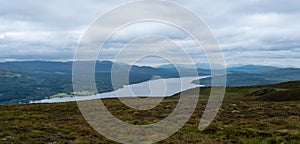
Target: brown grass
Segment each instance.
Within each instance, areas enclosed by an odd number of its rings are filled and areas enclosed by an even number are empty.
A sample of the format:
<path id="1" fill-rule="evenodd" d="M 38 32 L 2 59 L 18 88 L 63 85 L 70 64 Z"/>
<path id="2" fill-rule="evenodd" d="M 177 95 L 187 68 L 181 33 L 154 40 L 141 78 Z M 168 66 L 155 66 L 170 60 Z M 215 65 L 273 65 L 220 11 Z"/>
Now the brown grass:
<path id="1" fill-rule="evenodd" d="M 198 130 L 199 121 L 206 104 L 206 99 L 209 93 L 209 88 L 205 88 L 201 89 L 201 95 L 202 99 L 199 100 L 198 105 L 190 120 L 186 123 L 184 127 L 167 139 L 159 143 L 255 143 L 300 143 L 300 105 L 299 101 L 272 102 L 270 101 L 256 101 L 256 97 L 244 97 L 242 96 L 264 87 L 231 87 L 226 89 L 226 98 L 217 116 L 211 125 L 203 131 Z M 45 104 L 28 104 L 22 105 L 0 106 L 0 143 L 115 143 L 97 133 L 85 120 L 81 114 L 75 102 L 67 103 Z M 122 120 L 132 124 L 148 124 L 159 121 L 169 115 L 176 105 L 178 100 L 178 95 L 170 98 L 165 98 L 163 102 L 152 110 L 140 111 L 132 109 L 124 105 L 117 99 L 108 99 L 104 100 L 106 107 L 110 110 L 112 114 Z M 274 88 L 283 88 L 285 84 L 281 86 L 275 85 Z"/>

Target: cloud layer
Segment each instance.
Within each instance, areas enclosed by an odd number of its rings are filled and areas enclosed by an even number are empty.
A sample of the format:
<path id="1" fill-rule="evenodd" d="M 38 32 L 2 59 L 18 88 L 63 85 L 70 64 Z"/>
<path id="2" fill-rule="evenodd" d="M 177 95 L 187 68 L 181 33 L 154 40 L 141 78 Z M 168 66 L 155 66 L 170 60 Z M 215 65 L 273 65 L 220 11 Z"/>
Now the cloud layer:
<path id="1" fill-rule="evenodd" d="M 230 2 L 225 0 L 214 1 L 208 0 L 185 0 L 176 2 L 191 10 L 205 21 L 215 35 L 224 53 L 225 60 L 227 65 L 255 64 L 280 66 L 287 67 L 291 66 L 296 67 L 300 67 L 300 43 L 299 39 L 300 35 L 300 1 L 294 0 L 287 1 L 283 0 L 274 1 L 270 0 L 254 0 Z M 53 0 L 48 2 L 33 0 L 25 1 L 11 0 L 1 2 L 0 9 L 0 61 L 17 60 L 71 60 L 75 49 L 79 40 L 89 25 L 98 17 L 111 9 L 130 1 L 120 1 L 107 2 L 93 0 L 87 1 L 82 0 L 66 1 Z M 107 43 L 106 50 L 100 58 L 112 59 L 118 50 L 120 45 L 128 43 L 131 37 L 153 34 L 160 35 L 171 39 L 183 45 L 189 49 L 191 56 L 195 58 L 197 62 L 205 62 L 204 54 L 196 48 L 195 43 L 181 32 L 175 29 L 157 24 L 145 23 L 138 25 L 128 27 L 118 35 L 118 39 Z M 175 56 L 179 57 L 178 53 L 174 52 L 169 52 Z M 119 19 L 124 18 L 121 16 L 112 19 Z M 164 49 L 160 48 L 160 50 L 168 51 L 168 48 Z M 181 17 L 183 22 L 185 17 Z"/>

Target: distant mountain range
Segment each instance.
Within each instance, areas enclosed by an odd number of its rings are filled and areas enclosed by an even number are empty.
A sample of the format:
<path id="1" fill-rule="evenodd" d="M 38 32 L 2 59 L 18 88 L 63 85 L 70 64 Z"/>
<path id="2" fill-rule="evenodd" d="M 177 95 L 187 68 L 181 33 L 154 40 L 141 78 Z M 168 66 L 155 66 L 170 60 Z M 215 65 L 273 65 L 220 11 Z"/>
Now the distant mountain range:
<path id="1" fill-rule="evenodd" d="M 281 68 L 269 66 L 268 66 L 247 65 L 243 66 L 237 67 L 232 67 L 227 69 L 227 81 L 226 85 L 229 86 L 247 86 L 260 85 L 273 84 L 283 82 L 298 80 L 300 80 L 300 69 L 298 68 Z M 192 83 L 199 84 L 209 86 L 211 86 L 211 78 L 205 78 L 205 79 L 197 80 Z"/>
<path id="2" fill-rule="evenodd" d="M 243 65 L 245 66 L 234 67 L 230 67 L 226 70 L 229 72 L 238 72 L 253 73 L 263 73 L 268 71 L 280 69 L 281 68 L 271 66 L 267 66 L 253 65 Z"/>
<path id="3" fill-rule="evenodd" d="M 0 63 L 0 104 L 14 103 L 23 102 L 27 103 L 31 100 L 36 100 L 43 99 L 50 96 L 54 95 L 58 93 L 72 93 L 72 62 L 58 62 L 36 61 L 25 61 L 23 62 L 10 62 Z M 163 78 L 175 77 L 179 77 L 179 74 L 175 71 L 155 68 L 143 66 L 132 66 L 125 64 L 121 64 L 115 63 L 108 61 L 96 61 L 95 71 L 96 85 L 100 93 L 114 90 L 111 80 L 111 69 L 114 64 L 118 73 L 118 78 L 123 79 L 117 84 L 116 88 L 122 87 L 123 85 L 137 83 L 149 80 L 155 76 L 159 76 Z M 128 84 L 127 81 L 127 74 L 130 69 Z"/>
<path id="4" fill-rule="evenodd" d="M 0 63 L 0 104 L 6 104 L 23 102 L 27 103 L 31 100 L 39 100 L 60 93 L 72 93 L 72 62 L 59 62 L 37 61 L 25 61 L 23 62 L 6 62 Z M 155 76 L 159 76 L 163 78 L 175 78 L 181 76 L 195 76 L 192 70 L 193 66 L 189 65 L 165 65 L 157 67 L 140 66 L 116 63 L 109 61 L 97 61 L 95 68 L 96 85 L 99 93 L 114 90 L 111 83 L 111 69 L 113 65 L 115 65 L 121 82 L 118 84 L 117 89 L 128 83 L 124 83 L 128 71 L 129 71 L 129 84 L 137 83 L 149 80 Z M 245 65 L 245 66 L 227 68 L 227 85 L 230 86 L 253 85 L 259 85 L 270 84 L 294 80 L 300 80 L 300 68 L 281 68 L 269 66 Z M 195 64 L 199 76 L 210 75 L 211 71 L 208 64 Z M 200 81 L 195 81 L 192 83 L 199 84 L 210 85 L 210 78 L 207 78 Z"/>

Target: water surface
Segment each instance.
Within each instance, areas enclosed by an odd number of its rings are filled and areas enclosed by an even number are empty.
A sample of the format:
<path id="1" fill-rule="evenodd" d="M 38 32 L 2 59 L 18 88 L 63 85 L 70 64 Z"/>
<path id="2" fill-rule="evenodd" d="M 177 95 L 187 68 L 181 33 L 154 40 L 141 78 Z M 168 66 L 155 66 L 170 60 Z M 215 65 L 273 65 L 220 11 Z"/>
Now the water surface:
<path id="1" fill-rule="evenodd" d="M 87 96 L 66 97 L 58 98 L 44 99 L 36 101 L 32 101 L 29 103 L 49 103 L 66 102 L 80 100 L 88 100 L 102 98 L 107 98 L 128 97 L 138 96 L 151 97 L 162 97 L 171 96 L 182 91 L 193 88 L 197 87 L 201 87 L 201 85 L 196 85 L 192 83 L 190 83 L 194 80 L 205 78 L 210 76 L 203 76 L 201 77 L 190 77 L 174 78 L 158 79 L 154 79 L 136 84 L 126 85 L 124 87 L 114 91 L 110 92 L 100 93 L 95 95 Z"/>

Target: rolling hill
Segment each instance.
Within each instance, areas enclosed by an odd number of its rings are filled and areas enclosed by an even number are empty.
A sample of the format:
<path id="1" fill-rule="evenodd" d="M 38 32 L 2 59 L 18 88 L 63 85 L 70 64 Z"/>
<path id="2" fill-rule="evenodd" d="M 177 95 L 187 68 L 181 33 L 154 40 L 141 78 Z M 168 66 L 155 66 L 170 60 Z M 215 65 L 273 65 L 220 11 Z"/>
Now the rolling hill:
<path id="1" fill-rule="evenodd" d="M 36 100 L 43 99 L 58 93 L 72 93 L 72 62 L 58 62 L 36 61 L 25 61 L 23 62 L 10 62 L 0 63 L 0 104 L 6 104 L 27 103 L 31 100 Z M 155 76 L 159 76 L 164 78 L 171 77 L 178 77 L 178 73 L 176 71 L 172 71 L 164 69 L 158 69 L 150 67 L 140 66 L 132 66 L 124 64 L 119 64 L 108 61 L 97 61 L 95 69 L 96 84 L 99 92 L 105 92 L 114 90 L 111 83 L 111 70 L 113 63 L 117 68 L 117 72 L 120 73 L 119 78 L 127 78 L 127 73 L 129 70 L 129 84 L 137 83 L 149 80 Z M 116 87 L 119 88 L 126 84 L 126 79 Z"/>
<path id="2" fill-rule="evenodd" d="M 289 82 L 272 85 L 260 86 L 227 87 L 223 104 L 218 114 L 213 122 L 203 131 L 198 130 L 199 119 L 202 114 L 205 107 L 210 90 L 209 86 L 201 89 L 197 108 L 191 118 L 180 130 L 170 137 L 158 143 L 248 143 L 252 144 L 260 143 L 264 144 L 279 143 L 300 143 L 300 103 L 290 96 L 299 96 L 300 81 Z M 18 105 L 0 106 L 0 143 L 42 143 L 46 142 L 53 143 L 115 143 L 96 132 L 85 120 L 81 114 L 75 102 L 70 102 L 66 103 L 44 104 L 24 104 Z M 150 110 L 139 111 L 128 107 L 117 99 L 104 99 L 103 101 L 109 111 L 119 119 L 131 124 L 137 125 L 154 123 L 167 117 L 173 110 L 178 102 L 178 93 L 172 97 L 165 98 L 159 105 Z M 284 101 L 277 101 L 278 94 L 282 97 L 289 96 Z M 264 89 L 269 89 L 271 88 L 280 93 L 265 92 Z M 289 92 L 297 89 L 296 93 L 289 94 Z"/>
<path id="3" fill-rule="evenodd" d="M 227 81 L 226 85 L 229 86 L 243 86 L 262 85 L 273 84 L 283 82 L 298 80 L 300 80 L 300 69 L 298 68 L 277 68 L 275 69 L 271 68 L 272 70 L 259 69 L 257 68 L 254 70 L 247 70 L 246 72 L 243 70 L 236 72 L 238 71 L 231 71 L 229 67 L 227 77 Z M 209 77 L 210 78 L 201 79 L 199 83 L 199 80 L 193 81 L 193 83 L 207 86 L 211 86 L 211 78 Z M 258 66 L 261 68 L 263 67 Z"/>
<path id="4" fill-rule="evenodd" d="M 72 62 L 61 62 L 39 61 L 24 61 L 22 62 L 8 62 L 0 63 L 0 104 L 8 104 L 27 103 L 31 100 L 38 100 L 46 98 L 59 93 L 63 93 L 72 94 Z M 129 70 L 129 78 L 128 80 L 129 84 L 137 83 L 149 80 L 156 76 L 159 76 L 163 78 L 174 78 L 179 77 L 179 73 L 174 65 L 164 65 L 159 67 L 155 67 L 130 65 L 118 63 L 114 63 L 110 61 L 97 61 L 95 67 L 95 71 L 96 85 L 99 93 L 104 92 L 113 91 L 114 89 L 111 83 L 111 69 L 113 65 L 116 67 L 120 81 L 116 88 L 120 88 L 127 83 L 127 73 Z M 260 85 L 272 84 L 282 82 L 296 80 L 300 80 L 300 69 L 296 68 L 279 68 L 268 66 L 263 66 L 247 65 L 245 66 L 228 68 L 227 83 L 228 86 L 237 86 Z M 180 71 L 182 76 L 195 76 L 189 65 L 179 65 L 177 67 Z M 208 64 L 196 64 L 197 72 L 200 76 L 210 75 L 210 69 L 204 69 Z M 210 86 L 210 78 L 200 80 L 200 84 Z M 199 84 L 198 80 L 193 83 Z"/>

